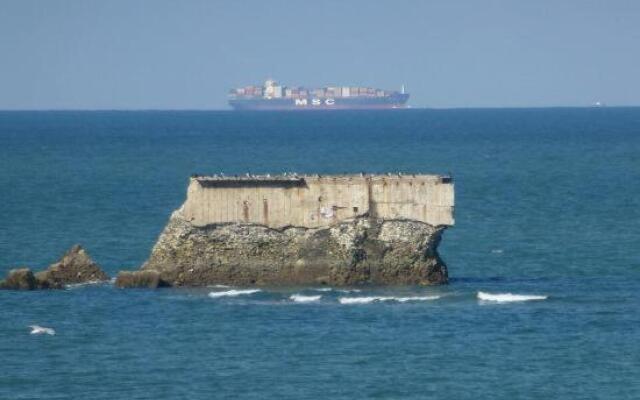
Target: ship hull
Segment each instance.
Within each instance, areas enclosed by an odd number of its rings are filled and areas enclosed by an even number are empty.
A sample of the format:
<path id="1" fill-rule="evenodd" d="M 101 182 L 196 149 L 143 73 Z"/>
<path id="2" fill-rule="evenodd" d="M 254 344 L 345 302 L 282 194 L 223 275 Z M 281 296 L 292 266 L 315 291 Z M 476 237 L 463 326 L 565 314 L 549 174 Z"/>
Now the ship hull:
<path id="1" fill-rule="evenodd" d="M 396 94 L 391 96 L 379 97 L 369 97 L 365 98 L 361 97 L 325 98 L 273 98 L 269 99 L 261 98 L 238 98 L 229 100 L 229 105 L 236 110 L 263 110 L 267 111 L 272 110 L 353 110 L 384 109 L 407 108 L 406 104 L 409 98 L 409 94 Z"/>

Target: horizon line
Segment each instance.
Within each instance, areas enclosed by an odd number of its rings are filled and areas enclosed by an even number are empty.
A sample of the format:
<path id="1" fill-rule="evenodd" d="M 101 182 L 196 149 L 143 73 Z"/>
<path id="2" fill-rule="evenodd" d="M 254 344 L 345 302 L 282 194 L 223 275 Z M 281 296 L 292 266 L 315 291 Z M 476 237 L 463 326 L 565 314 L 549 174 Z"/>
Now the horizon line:
<path id="1" fill-rule="evenodd" d="M 283 112 L 287 113 L 292 112 L 315 112 L 372 111 L 433 110 L 468 110 L 491 109 L 573 109 L 577 108 L 584 109 L 631 108 L 640 108 L 640 105 L 561 105 L 539 106 L 471 106 L 437 107 L 412 107 L 383 110 L 350 109 L 294 110 L 236 110 L 229 108 L 14 108 L 4 109 L 0 108 L 0 112 L 160 112 L 175 111 L 220 112 L 235 112 L 242 113 L 246 112 L 255 113 Z"/>

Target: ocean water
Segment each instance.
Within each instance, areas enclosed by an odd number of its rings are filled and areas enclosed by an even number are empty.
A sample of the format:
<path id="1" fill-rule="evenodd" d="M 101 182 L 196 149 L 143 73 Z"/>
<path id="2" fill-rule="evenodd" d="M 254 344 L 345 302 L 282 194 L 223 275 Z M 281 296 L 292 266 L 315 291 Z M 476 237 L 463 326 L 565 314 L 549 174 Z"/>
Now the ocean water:
<path id="1" fill-rule="evenodd" d="M 73 287 L 63 291 L 18 292 L 0 291 L 0 399 L 208 399 L 212 398 L 355 399 L 548 399 L 640 399 L 640 108 L 597 108 L 591 109 L 411 110 L 384 112 L 286 113 L 184 112 L 0 112 L 0 274 L 22 264 L 40 270 L 60 257 L 73 243 L 81 243 L 109 274 L 141 265 L 174 208 L 183 202 L 188 176 L 193 173 L 364 172 L 417 172 L 452 173 L 456 183 L 456 226 L 446 231 L 439 251 L 449 267 L 451 284 L 442 287 L 340 288 L 233 288 L 118 290 L 108 284 Z M 56 335 L 30 335 L 29 324 L 55 328 Z"/>

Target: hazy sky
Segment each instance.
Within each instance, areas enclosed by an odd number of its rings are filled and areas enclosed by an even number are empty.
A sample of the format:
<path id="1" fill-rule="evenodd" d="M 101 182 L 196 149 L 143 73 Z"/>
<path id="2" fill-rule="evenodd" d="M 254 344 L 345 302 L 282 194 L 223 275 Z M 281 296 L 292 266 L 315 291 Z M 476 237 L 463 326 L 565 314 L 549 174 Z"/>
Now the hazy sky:
<path id="1" fill-rule="evenodd" d="M 0 0 L 0 109 L 76 109 L 225 108 L 228 88 L 264 81 L 267 76 L 290 85 L 364 85 L 391 89 L 406 84 L 413 106 L 446 107 L 544 106 L 587 105 L 599 100 L 610 105 L 640 105 L 640 1 L 544 1 L 449 1 L 299 1 L 146 1 Z"/>

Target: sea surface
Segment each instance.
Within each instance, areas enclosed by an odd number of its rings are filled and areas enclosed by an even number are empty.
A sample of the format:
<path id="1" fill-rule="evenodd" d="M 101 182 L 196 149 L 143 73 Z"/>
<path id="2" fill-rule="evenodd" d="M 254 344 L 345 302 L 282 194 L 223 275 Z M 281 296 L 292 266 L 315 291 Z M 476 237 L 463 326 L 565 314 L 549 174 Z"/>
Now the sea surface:
<path id="1" fill-rule="evenodd" d="M 449 267 L 451 283 L 443 287 L 291 288 L 231 288 L 120 290 L 109 284 L 70 287 L 64 291 L 0 292 L 0 399 L 583 399 L 640 399 L 640 108 L 403 110 L 384 112 L 250 113 L 224 112 L 0 112 L 0 274 L 23 264 L 39 270 L 54 262 L 74 243 L 80 243 L 109 274 L 141 266 L 172 211 L 184 201 L 189 174 L 282 173 L 403 172 L 452 173 L 456 186 L 456 226 L 446 231 L 439 251 Z M 56 335 L 30 335 L 29 324 L 54 328 Z"/>

